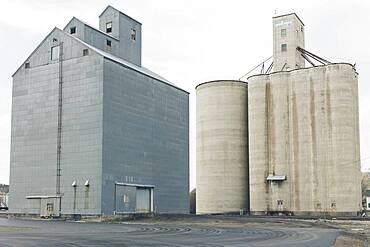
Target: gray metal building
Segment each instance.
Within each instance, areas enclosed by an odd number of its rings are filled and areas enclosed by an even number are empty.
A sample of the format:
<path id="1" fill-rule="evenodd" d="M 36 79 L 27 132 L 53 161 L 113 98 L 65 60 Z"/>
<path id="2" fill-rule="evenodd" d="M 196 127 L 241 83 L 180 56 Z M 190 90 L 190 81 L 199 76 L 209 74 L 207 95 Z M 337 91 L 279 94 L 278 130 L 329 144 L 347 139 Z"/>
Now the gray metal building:
<path id="1" fill-rule="evenodd" d="M 113 7 L 108 6 L 99 17 L 99 30 L 74 17 L 63 30 L 54 28 L 13 75 L 12 130 L 11 136 L 10 191 L 9 207 L 11 213 L 22 214 L 50 215 L 54 216 L 75 214 L 88 215 L 110 215 L 122 213 L 145 212 L 172 213 L 189 213 L 189 110 L 188 93 L 160 76 L 141 66 L 141 24 Z"/>

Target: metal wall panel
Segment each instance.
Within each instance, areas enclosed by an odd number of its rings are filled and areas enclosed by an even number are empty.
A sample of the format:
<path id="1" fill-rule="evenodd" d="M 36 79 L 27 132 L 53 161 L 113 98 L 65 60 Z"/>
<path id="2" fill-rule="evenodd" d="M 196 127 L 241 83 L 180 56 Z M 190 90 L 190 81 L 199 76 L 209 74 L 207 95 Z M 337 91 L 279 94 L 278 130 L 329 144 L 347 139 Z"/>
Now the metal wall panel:
<path id="1" fill-rule="evenodd" d="M 116 213 L 131 213 L 135 212 L 136 204 L 136 187 L 130 186 L 116 186 Z"/>
<path id="2" fill-rule="evenodd" d="M 189 209 L 188 203 L 189 197 L 189 127 L 188 94 L 173 87 L 129 69 L 109 60 L 105 59 L 104 66 L 104 107 L 103 114 L 104 118 L 103 129 L 103 179 L 102 209 L 104 214 L 112 214 L 114 209 L 113 194 L 115 181 L 142 184 L 151 184 L 155 186 L 154 201 L 154 208 L 157 212 L 176 213 L 187 213 Z"/>
<path id="3" fill-rule="evenodd" d="M 56 164 L 58 109 L 58 98 L 59 66 L 58 61 L 51 61 L 51 47 L 63 41 L 64 52 L 63 75 L 62 148 L 61 161 L 62 171 L 61 175 L 62 213 L 73 213 L 73 191 L 72 182 L 76 181 L 77 213 L 90 214 L 100 214 L 101 190 L 102 115 L 102 80 L 103 58 L 92 51 L 89 56 L 83 56 L 83 51 L 86 47 L 56 28 L 41 44 L 29 58 L 30 68 L 26 70 L 23 65 L 13 77 L 12 129 L 11 138 L 10 177 L 10 211 L 14 213 L 21 213 L 40 214 L 40 203 L 33 199 L 26 199 L 27 196 L 50 196 L 56 194 Z M 89 208 L 85 210 L 85 189 L 84 182 L 90 179 L 89 194 Z"/>
<path id="4" fill-rule="evenodd" d="M 136 210 L 134 211 L 141 213 L 146 213 L 151 211 L 151 197 L 150 199 L 151 190 L 146 188 L 137 188 L 136 191 Z"/>

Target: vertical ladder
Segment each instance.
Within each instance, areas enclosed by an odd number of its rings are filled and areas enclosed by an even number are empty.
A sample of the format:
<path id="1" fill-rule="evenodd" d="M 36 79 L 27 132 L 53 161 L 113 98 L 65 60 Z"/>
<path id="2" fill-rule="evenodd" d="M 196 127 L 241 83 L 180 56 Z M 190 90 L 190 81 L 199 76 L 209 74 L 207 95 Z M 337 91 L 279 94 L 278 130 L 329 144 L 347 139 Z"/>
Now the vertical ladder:
<path id="1" fill-rule="evenodd" d="M 61 193 L 60 188 L 61 166 L 61 143 L 62 121 L 62 112 L 63 84 L 63 54 L 64 56 L 63 49 L 63 42 L 59 42 L 59 80 L 58 101 L 58 118 L 57 139 L 57 163 L 56 184 L 56 195 L 59 196 L 59 211 L 61 211 Z"/>

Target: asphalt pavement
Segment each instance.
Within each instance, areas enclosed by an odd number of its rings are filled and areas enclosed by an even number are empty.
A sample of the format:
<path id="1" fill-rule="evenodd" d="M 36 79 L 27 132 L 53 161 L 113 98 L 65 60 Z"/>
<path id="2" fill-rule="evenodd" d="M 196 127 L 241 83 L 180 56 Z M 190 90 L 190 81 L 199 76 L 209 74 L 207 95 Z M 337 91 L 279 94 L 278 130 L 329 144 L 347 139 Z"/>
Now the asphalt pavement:
<path id="1" fill-rule="evenodd" d="M 190 224 L 178 222 L 171 223 L 165 222 L 164 223 L 133 221 L 122 223 L 94 223 L 59 221 L 39 220 L 0 219 L 0 247 L 41 246 L 157 246 L 195 246 L 199 247 L 238 246 L 283 246 L 288 247 L 292 246 L 299 247 L 332 246 L 341 231 L 334 229 L 330 229 L 310 227 L 264 227 L 263 224 L 259 227 L 203 225 Z"/>

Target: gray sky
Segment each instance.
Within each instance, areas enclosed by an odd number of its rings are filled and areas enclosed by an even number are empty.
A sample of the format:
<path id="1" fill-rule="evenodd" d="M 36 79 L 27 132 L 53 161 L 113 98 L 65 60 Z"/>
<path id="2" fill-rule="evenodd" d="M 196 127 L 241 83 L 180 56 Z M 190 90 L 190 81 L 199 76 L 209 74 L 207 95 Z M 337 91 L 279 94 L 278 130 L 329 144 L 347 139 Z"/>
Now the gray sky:
<path id="1" fill-rule="evenodd" d="M 191 93 L 190 100 L 190 160 L 191 188 L 195 187 L 195 86 L 204 81 L 218 79 L 237 79 L 250 69 L 272 55 L 272 17 L 275 13 L 280 14 L 296 12 L 305 24 L 306 49 L 331 61 L 356 63 L 359 74 L 360 129 L 361 141 L 361 157 L 363 170 L 370 168 L 370 107 L 370 2 L 363 0 L 344 0 L 330 1 L 326 0 L 292 1 L 200 0 L 92 0 L 88 1 L 56 0 L 2 0 L 0 4 L 0 166 L 0 183 L 9 183 L 9 172 L 12 74 L 44 38 L 55 26 L 63 28 L 74 15 L 98 28 L 98 17 L 105 7 L 109 4 L 143 23 L 143 65 L 173 82 Z"/>

